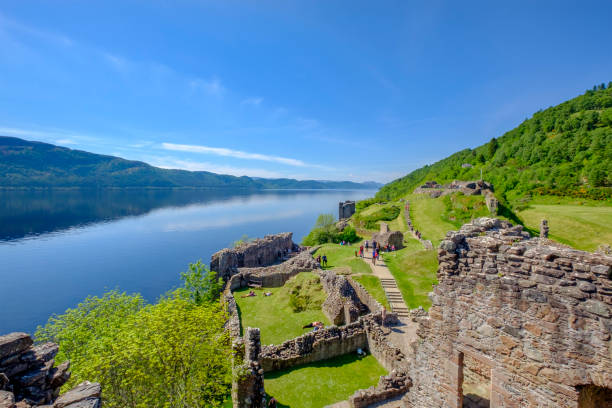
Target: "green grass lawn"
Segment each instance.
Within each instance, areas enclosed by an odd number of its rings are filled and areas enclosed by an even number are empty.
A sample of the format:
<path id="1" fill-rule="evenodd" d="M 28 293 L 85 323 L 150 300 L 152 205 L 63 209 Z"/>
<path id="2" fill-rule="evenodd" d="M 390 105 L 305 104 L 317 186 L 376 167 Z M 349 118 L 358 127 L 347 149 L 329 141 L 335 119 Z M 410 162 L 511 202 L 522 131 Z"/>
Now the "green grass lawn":
<path id="1" fill-rule="evenodd" d="M 355 251 L 359 249 L 360 243 L 355 243 L 349 246 L 342 246 L 338 244 L 325 244 L 320 247 L 314 255 L 315 258 L 319 255 L 326 255 L 329 263 L 322 269 L 332 269 L 336 267 L 350 267 L 353 274 L 371 274 L 371 269 L 361 258 L 355 257 Z"/>
<path id="2" fill-rule="evenodd" d="M 302 326 L 313 321 L 321 321 L 328 325 L 329 321 L 320 308 L 295 313 L 289 305 L 289 295 L 287 287 L 290 281 L 283 288 L 271 288 L 255 289 L 257 296 L 253 297 L 242 298 L 241 295 L 245 294 L 252 289 L 246 288 L 234 291 L 234 296 L 237 302 L 241 323 L 241 328 L 252 327 L 260 328 L 262 344 L 278 344 L 306 333 L 313 329 L 303 329 Z M 317 276 L 313 273 L 305 272 L 293 278 L 303 280 L 307 278 Z M 265 297 L 263 292 L 273 292 L 272 296 Z M 322 299 L 326 298 L 323 290 L 321 290 Z"/>
<path id="3" fill-rule="evenodd" d="M 363 389 L 377 384 L 380 376 L 388 374 L 385 370 L 371 354 L 360 359 L 356 354 L 352 354 L 301 366 L 288 370 L 265 373 L 265 388 L 268 395 L 272 396 L 279 402 L 278 407 L 305 408 L 320 408 L 346 399 L 359 389 Z"/>
<path id="4" fill-rule="evenodd" d="M 540 223 L 543 218 L 547 219 L 549 224 L 549 238 L 578 249 L 593 251 L 601 244 L 612 245 L 612 206 L 597 206 L 575 205 L 534 204 L 527 209 L 518 213 L 519 216 L 529 228 L 539 231 Z"/>
<path id="5" fill-rule="evenodd" d="M 426 309 L 430 308 L 431 303 L 427 295 L 432 291 L 432 285 L 437 283 L 436 276 L 436 272 L 438 264 L 437 259 L 437 252 L 424 250 L 420 242 L 410 237 L 407 241 L 407 247 L 398 251 L 383 254 L 384 261 L 394 277 L 403 297 L 404 301 L 409 308 L 413 309 L 422 306 Z"/>
<path id="6" fill-rule="evenodd" d="M 423 238 L 431 240 L 436 248 L 449 230 L 457 230 L 456 226 L 442 218 L 446 208 L 443 200 L 439 198 L 435 199 L 423 194 L 413 194 L 406 197 L 410 202 L 410 215 L 414 227 L 422 233 Z"/>
<path id="7" fill-rule="evenodd" d="M 360 283 L 368 292 L 372 297 L 384 306 L 390 311 L 390 306 L 387 299 L 379 278 L 373 275 L 353 275 L 352 278 L 356 281 Z"/>

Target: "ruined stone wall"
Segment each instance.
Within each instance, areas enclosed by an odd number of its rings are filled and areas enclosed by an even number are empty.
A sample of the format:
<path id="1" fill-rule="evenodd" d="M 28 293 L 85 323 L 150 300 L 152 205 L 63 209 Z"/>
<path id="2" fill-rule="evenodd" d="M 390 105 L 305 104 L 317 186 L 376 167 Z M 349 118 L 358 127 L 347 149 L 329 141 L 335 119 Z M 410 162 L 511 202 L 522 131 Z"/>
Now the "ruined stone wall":
<path id="1" fill-rule="evenodd" d="M 259 363 L 259 356 L 261 349 L 260 336 L 260 332 L 258 328 L 246 328 L 244 339 L 240 338 L 233 342 L 233 348 L 234 352 L 233 365 L 232 400 L 234 408 L 263 408 L 265 405 L 264 372 Z"/>
<path id="2" fill-rule="evenodd" d="M 291 278 L 302 272 L 312 271 L 320 268 L 320 265 L 313 259 L 311 254 L 307 251 L 303 251 L 280 264 L 267 267 L 253 268 L 239 268 L 238 270 L 241 275 L 248 276 L 248 280 L 243 278 L 243 282 L 249 280 L 257 283 L 264 287 L 281 287 Z"/>
<path id="3" fill-rule="evenodd" d="M 237 273 L 237 269 L 241 267 L 257 267 L 270 265 L 279 261 L 289 253 L 298 249 L 297 245 L 292 242 L 292 233 L 280 233 L 282 234 L 270 235 L 242 245 L 236 248 L 227 248 L 217 252 L 212 256 L 210 266 L 211 270 L 216 271 L 225 281 L 229 280 L 231 276 Z"/>
<path id="4" fill-rule="evenodd" d="M 352 408 L 365 408 L 375 404 L 395 398 L 407 392 L 411 385 L 411 381 L 405 372 L 395 372 L 395 371 L 386 376 L 381 376 L 378 384 L 376 387 L 372 386 L 367 389 L 358 390 L 349 398 L 349 402 Z"/>
<path id="5" fill-rule="evenodd" d="M 464 363 L 472 364 L 468 377 L 489 379 L 490 384 L 484 384 L 492 407 L 578 407 L 579 390 L 588 385 L 612 389 L 612 354 L 610 333 L 612 329 L 612 287 L 610 276 L 612 257 L 551 245 L 549 241 L 530 237 L 520 228 L 499 220 L 483 217 L 463 226 L 459 232 L 449 232 L 438 250 L 439 256 L 438 284 L 432 294 L 432 305 L 427 316 L 418 319 L 418 340 L 413 344 L 414 354 L 411 358 L 409 374 L 414 384 L 404 400 L 407 407 L 460 407 L 463 401 Z"/>
<path id="6" fill-rule="evenodd" d="M 366 330 L 368 348 L 370 352 L 387 371 L 408 372 L 408 360 L 402 351 L 388 341 L 388 337 L 384 333 L 381 324 L 382 318 L 380 314 L 365 316 L 362 321 Z"/>
<path id="7" fill-rule="evenodd" d="M 333 326 L 306 334 L 278 345 L 263 346 L 260 355 L 261 366 L 265 372 L 285 369 L 299 365 L 328 359 L 355 352 L 358 348 L 367 349 L 367 338 L 364 326 L 361 320 L 354 323 L 340 327 Z"/>
<path id="8" fill-rule="evenodd" d="M 323 270 L 319 272 L 322 285 L 325 291 L 328 295 L 322 306 L 322 310 L 331 322 L 335 325 L 339 325 L 351 323 L 357 320 L 361 314 L 365 314 L 369 312 L 367 306 L 361 302 L 354 288 L 350 283 L 347 277 L 335 274 L 333 271 L 327 271 Z"/>
<path id="9" fill-rule="evenodd" d="M 85 382 L 60 396 L 60 387 L 66 383 L 70 377 L 69 362 L 65 362 L 54 368 L 54 359 L 59 349 L 56 343 L 46 343 L 34 346 L 31 337 L 25 333 L 16 333 L 0 336 L 0 408 L 25 408 L 38 406 L 50 408 L 98 408 L 100 404 L 100 397 L 101 389 L 99 384 Z"/>

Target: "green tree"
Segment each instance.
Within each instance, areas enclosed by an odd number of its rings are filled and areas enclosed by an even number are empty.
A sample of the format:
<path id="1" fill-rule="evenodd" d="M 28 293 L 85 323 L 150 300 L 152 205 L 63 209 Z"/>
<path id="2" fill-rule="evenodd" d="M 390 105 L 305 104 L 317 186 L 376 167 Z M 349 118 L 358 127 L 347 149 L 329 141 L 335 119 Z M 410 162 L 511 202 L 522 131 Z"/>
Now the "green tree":
<path id="1" fill-rule="evenodd" d="M 315 228 L 322 228 L 327 229 L 333 226 L 335 222 L 334 216 L 331 214 L 320 214 L 317 219 L 315 224 Z"/>
<path id="2" fill-rule="evenodd" d="M 200 305 L 205 302 L 211 302 L 219 299 L 220 294 L 223 289 L 223 280 L 219 277 L 215 271 L 211 271 L 199 260 L 195 263 L 190 263 L 188 271 L 181 273 L 181 279 L 185 285 L 179 291 L 184 297 L 198 305 Z"/>
<path id="3" fill-rule="evenodd" d="M 101 382 L 103 389 L 105 406 L 137 408 L 154 407 L 181 408 L 218 407 L 227 398 L 231 385 L 231 350 L 228 334 L 224 328 L 226 313 L 218 302 L 205 300 L 215 298 L 207 295 L 216 291 L 212 273 L 208 273 L 201 262 L 197 262 L 184 274 L 185 286 L 163 297 L 155 304 L 146 305 L 141 296 L 112 291 L 101 297 L 89 297 L 75 308 L 59 316 L 53 316 L 44 327 L 39 327 L 36 333 L 36 342 L 54 341 L 60 344 L 60 351 L 56 358 L 57 364 L 70 359 L 72 375 L 67 388 L 85 380 Z"/>

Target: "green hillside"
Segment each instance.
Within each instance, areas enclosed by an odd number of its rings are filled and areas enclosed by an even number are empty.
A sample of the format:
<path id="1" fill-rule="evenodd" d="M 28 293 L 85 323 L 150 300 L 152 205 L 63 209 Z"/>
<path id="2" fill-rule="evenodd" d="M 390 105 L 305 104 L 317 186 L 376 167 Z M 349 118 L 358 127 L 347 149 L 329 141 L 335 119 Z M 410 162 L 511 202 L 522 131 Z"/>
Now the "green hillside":
<path id="1" fill-rule="evenodd" d="M 431 165 L 420 168 L 382 187 L 375 197 L 380 200 L 396 199 L 409 193 L 424 182 L 430 180 L 447 183 L 453 180 L 479 180 L 482 169 L 483 178 L 493 184 L 498 198 L 503 202 L 515 204 L 522 199 L 526 200 L 535 195 L 553 195 L 609 200 L 612 196 L 612 81 L 606 86 L 602 84 L 569 101 L 536 113 L 517 127 L 502 136 L 474 149 L 465 149 Z M 473 167 L 461 167 L 468 162 Z"/>
<path id="2" fill-rule="evenodd" d="M 28 141 L 17 138 L 0 136 L 0 188 L 92 187 L 183 188 L 273 189 L 373 189 L 379 186 L 375 183 L 334 182 L 328 181 L 281 179 L 267 179 L 222 175 L 209 172 L 161 169 L 143 162 L 126 160 L 118 157 L 102 155 L 67 148 L 45 143 Z"/>

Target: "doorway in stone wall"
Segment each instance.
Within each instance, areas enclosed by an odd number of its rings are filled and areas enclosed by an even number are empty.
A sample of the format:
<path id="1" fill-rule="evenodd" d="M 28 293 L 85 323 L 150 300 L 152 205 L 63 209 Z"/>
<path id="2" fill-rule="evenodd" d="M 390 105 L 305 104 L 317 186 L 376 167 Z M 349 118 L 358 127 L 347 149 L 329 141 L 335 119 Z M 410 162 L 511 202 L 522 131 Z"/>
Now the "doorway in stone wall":
<path id="1" fill-rule="evenodd" d="M 576 388 L 579 393 L 578 404 L 578 408 L 591 408 L 612 407 L 612 389 L 593 385 L 584 385 L 576 387 Z"/>
<path id="2" fill-rule="evenodd" d="M 489 408 L 491 396 L 491 367 L 487 364 L 471 355 L 471 353 L 463 353 L 462 363 L 463 380 L 461 385 L 463 398 L 462 404 L 463 408 Z"/>

